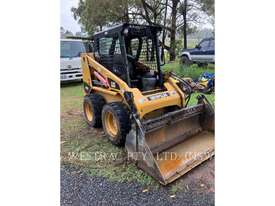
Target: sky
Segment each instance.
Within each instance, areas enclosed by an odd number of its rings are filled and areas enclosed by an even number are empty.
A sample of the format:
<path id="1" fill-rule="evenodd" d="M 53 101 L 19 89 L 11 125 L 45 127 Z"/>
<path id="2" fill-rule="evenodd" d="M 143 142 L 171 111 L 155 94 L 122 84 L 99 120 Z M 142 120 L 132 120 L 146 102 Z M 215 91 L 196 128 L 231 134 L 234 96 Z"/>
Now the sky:
<path id="1" fill-rule="evenodd" d="M 71 11 L 71 8 L 74 7 L 76 7 L 78 4 L 79 0 L 61 0 L 60 11 L 61 9 L 61 25 L 65 30 L 69 30 L 74 33 L 75 33 L 81 30 L 79 25 L 75 19 L 74 21 L 73 14 Z"/>

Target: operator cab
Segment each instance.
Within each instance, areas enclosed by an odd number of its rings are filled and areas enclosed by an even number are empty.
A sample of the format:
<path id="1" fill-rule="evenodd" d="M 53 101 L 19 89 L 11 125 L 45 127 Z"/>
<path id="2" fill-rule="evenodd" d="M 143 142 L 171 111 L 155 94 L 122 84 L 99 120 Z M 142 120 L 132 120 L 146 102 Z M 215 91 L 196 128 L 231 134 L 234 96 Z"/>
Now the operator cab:
<path id="1" fill-rule="evenodd" d="M 129 24 L 122 24 L 102 32 L 96 33 L 93 38 L 94 40 L 94 53 L 97 60 L 104 66 L 126 82 L 130 87 L 139 89 L 142 91 L 147 91 L 161 88 L 163 84 L 162 75 L 160 68 L 160 50 L 158 36 L 161 31 L 161 28 L 156 26 L 152 26 Z"/>

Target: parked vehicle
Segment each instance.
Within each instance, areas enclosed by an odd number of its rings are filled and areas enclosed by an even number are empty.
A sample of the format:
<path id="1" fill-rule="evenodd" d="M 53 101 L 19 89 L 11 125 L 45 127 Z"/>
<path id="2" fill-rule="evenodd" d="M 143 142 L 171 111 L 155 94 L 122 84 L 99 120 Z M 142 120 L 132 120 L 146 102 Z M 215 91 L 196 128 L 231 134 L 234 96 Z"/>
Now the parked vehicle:
<path id="1" fill-rule="evenodd" d="M 183 49 L 181 55 L 180 53 L 181 61 L 184 65 L 198 64 L 198 66 L 207 66 L 208 63 L 215 63 L 215 58 L 214 60 L 215 52 L 215 42 L 214 38 L 206 38 L 202 40 L 201 41 L 195 48 L 189 49 Z"/>
<path id="2" fill-rule="evenodd" d="M 85 42 L 81 40 L 75 39 L 61 39 L 60 46 L 60 75 L 61 82 L 76 81 L 81 81 L 82 79 L 82 71 L 81 67 L 80 54 L 86 52 Z"/>

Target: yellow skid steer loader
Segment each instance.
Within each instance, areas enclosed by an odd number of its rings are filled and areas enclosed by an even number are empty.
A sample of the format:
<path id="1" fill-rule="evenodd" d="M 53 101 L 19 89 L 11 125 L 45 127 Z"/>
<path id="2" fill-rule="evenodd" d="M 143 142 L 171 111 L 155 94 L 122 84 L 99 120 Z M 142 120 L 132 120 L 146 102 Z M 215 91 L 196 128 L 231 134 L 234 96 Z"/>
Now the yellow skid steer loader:
<path id="1" fill-rule="evenodd" d="M 83 53 L 81 57 L 83 73 L 84 93 L 85 93 L 83 107 L 85 120 L 92 127 L 103 127 L 104 131 L 112 143 L 117 146 L 125 146 L 129 157 L 137 162 L 137 166 L 158 180 L 164 185 L 171 182 L 214 155 L 214 111 L 206 98 L 202 95 L 198 96 L 197 106 L 187 106 L 193 90 L 188 82 L 173 73 L 163 73 L 161 69 L 161 49 L 158 38 L 161 31 L 161 27 L 130 24 L 123 24 L 95 34 L 92 38 L 93 48 L 91 53 Z"/>

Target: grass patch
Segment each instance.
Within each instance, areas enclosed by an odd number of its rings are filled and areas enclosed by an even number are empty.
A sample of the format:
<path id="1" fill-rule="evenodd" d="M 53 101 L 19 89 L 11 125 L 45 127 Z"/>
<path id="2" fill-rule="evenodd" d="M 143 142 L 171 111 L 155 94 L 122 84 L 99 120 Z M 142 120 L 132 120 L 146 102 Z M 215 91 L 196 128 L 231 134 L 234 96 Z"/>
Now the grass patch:
<path id="1" fill-rule="evenodd" d="M 60 94 L 61 96 L 61 113 L 63 113 L 74 109 L 76 110 L 80 110 L 82 107 L 83 89 L 82 83 L 73 83 L 75 84 L 70 84 L 62 85 Z"/>
<path id="2" fill-rule="evenodd" d="M 187 67 L 179 63 L 178 59 L 177 61 L 164 65 L 162 69 L 167 72 L 172 71 L 176 73 L 178 75 L 184 77 L 191 77 L 192 79 L 196 79 L 204 72 L 215 72 L 214 65 L 210 64 L 208 66 L 204 67 L 199 67 L 195 64 L 192 65 Z"/>
<path id="3" fill-rule="evenodd" d="M 196 105 L 197 103 L 197 95 L 198 97 L 199 93 L 194 93 L 196 94 L 192 94 L 191 98 L 188 105 Z M 209 101 L 212 105 L 215 105 L 215 95 L 213 94 L 204 94 Z"/>

